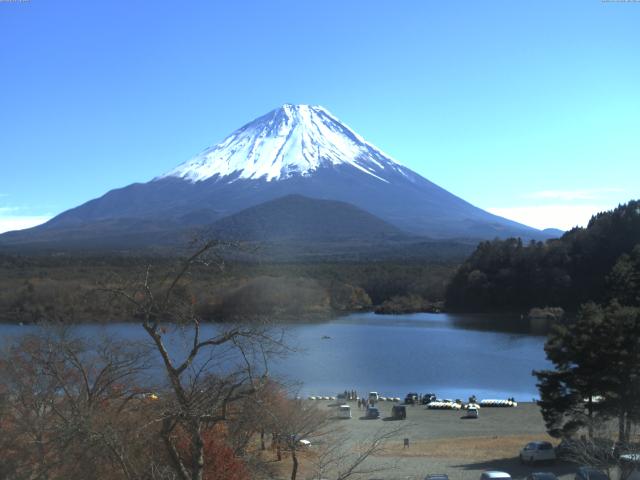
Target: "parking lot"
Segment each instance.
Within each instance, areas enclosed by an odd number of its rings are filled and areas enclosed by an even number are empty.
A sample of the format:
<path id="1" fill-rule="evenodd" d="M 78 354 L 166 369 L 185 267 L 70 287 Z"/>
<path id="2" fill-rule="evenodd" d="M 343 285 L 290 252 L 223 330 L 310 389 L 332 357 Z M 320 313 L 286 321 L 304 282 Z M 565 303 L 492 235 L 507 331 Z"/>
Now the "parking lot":
<path id="1" fill-rule="evenodd" d="M 359 410 L 356 402 L 346 402 L 352 406 L 352 418 L 348 420 L 334 420 L 335 427 L 348 432 L 352 442 L 351 448 L 358 448 L 358 443 L 374 437 L 381 429 L 403 428 L 387 444 L 384 452 L 368 460 L 376 465 L 387 465 L 389 469 L 370 478 L 390 479 L 423 479 L 428 473 L 446 473 L 451 480 L 478 480 L 482 471 L 499 470 L 510 473 L 513 478 L 520 479 L 535 471 L 550 471 L 563 480 L 572 479 L 576 469 L 575 465 L 557 462 L 529 466 L 520 464 L 518 457 L 521 448 L 530 441 L 547 440 L 558 443 L 546 434 L 544 423 L 537 405 L 523 402 L 514 408 L 481 408 L 478 419 L 464 419 L 464 411 L 442 410 L 429 410 L 419 405 L 407 407 L 407 420 L 391 420 L 392 402 L 379 402 L 376 406 L 380 409 L 381 419 L 365 419 L 365 410 Z M 320 408 L 332 409 L 329 405 L 336 402 L 318 401 Z M 404 438 L 409 440 L 409 447 L 405 446 Z"/>

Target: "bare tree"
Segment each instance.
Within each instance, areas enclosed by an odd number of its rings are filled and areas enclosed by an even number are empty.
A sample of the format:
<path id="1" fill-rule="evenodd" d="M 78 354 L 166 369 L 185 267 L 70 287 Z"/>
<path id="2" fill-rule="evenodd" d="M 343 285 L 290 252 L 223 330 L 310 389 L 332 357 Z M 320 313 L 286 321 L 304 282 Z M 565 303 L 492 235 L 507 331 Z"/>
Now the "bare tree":
<path id="1" fill-rule="evenodd" d="M 85 478 L 87 471 L 94 471 L 97 479 L 102 473 L 113 478 L 138 479 L 144 476 L 146 457 L 137 447 L 143 443 L 134 439 L 145 433 L 139 428 L 149 416 L 146 409 L 144 390 L 140 388 L 140 379 L 147 366 L 147 353 L 142 347 L 125 342 L 94 342 L 60 331 L 28 336 L 7 350 L 0 361 L 0 383 L 6 396 L 0 435 L 4 444 L 11 447 L 3 450 L 3 461 L 5 468 L 11 463 L 10 472 L 3 472 L 5 478 L 45 479 L 52 478 Z"/>
<path id="2" fill-rule="evenodd" d="M 604 471 L 609 478 L 613 478 L 613 473 L 620 480 L 626 480 L 640 466 L 640 444 L 628 441 L 622 442 L 613 440 L 617 433 L 613 427 L 613 422 L 600 424 L 593 439 L 584 435 L 577 439 L 564 439 L 559 446 L 560 457 L 564 460 L 580 465 L 592 467 Z"/>
<path id="3" fill-rule="evenodd" d="M 139 319 L 161 359 L 168 382 L 171 395 L 163 401 L 164 410 L 161 420 L 161 436 L 171 462 L 181 480 L 202 480 L 205 469 L 205 448 L 203 432 L 229 419 L 233 412 L 233 407 L 243 400 L 256 395 L 268 380 L 267 360 L 271 355 L 282 353 L 285 349 L 281 334 L 275 334 L 266 323 L 255 319 L 238 324 L 214 326 L 205 333 L 194 308 L 195 300 L 189 291 L 189 281 L 192 268 L 196 265 L 222 268 L 224 262 L 221 251 L 233 246 L 223 242 L 208 241 L 181 263 L 177 270 L 157 280 L 150 265 L 140 280 L 124 287 L 106 289 L 110 294 L 127 300 L 133 308 L 133 315 Z M 183 355 L 170 353 L 167 321 L 171 322 L 188 341 L 188 347 Z M 179 440 L 186 436 L 186 446 L 179 448 Z"/>
<path id="4" fill-rule="evenodd" d="M 328 413 L 320 410 L 315 404 L 282 395 L 279 399 L 264 408 L 264 412 L 272 418 L 272 430 L 277 446 L 291 455 L 292 463 L 291 480 L 296 480 L 300 464 L 298 453 L 308 448 L 307 442 L 312 442 L 316 439 L 326 434 L 325 430 L 328 420 Z"/>
<path id="5" fill-rule="evenodd" d="M 383 472 L 393 468 L 393 465 L 383 462 L 374 462 L 373 457 L 383 452 L 388 441 L 399 436 L 404 429 L 402 426 L 390 429 L 381 428 L 369 439 L 365 441 L 355 441 L 350 435 L 340 432 L 334 432 L 317 451 L 312 461 L 313 465 L 313 478 L 320 480 L 328 478 L 337 480 L 358 479 L 367 478 L 371 475 Z"/>

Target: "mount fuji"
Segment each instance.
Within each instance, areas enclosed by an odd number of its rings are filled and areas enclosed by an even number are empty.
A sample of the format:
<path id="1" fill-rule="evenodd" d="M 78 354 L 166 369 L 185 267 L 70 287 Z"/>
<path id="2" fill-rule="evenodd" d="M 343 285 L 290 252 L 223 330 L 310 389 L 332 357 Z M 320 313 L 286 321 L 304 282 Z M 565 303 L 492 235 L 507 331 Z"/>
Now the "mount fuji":
<path id="1" fill-rule="evenodd" d="M 178 242 L 189 229 L 209 226 L 241 211 L 283 197 L 298 198 L 302 195 L 311 199 L 334 201 L 322 203 L 324 219 L 346 202 L 407 235 L 444 239 L 488 239 L 513 236 L 540 239 L 550 236 L 544 232 L 489 213 L 452 194 L 404 166 L 361 137 L 321 106 L 285 104 L 238 129 L 219 143 L 205 150 L 172 170 L 145 183 L 138 183 L 110 191 L 104 195 L 60 214 L 41 226 L 0 235 L 0 245 L 109 245 L 144 247 L 160 243 Z M 334 221 L 330 228 L 340 228 Z M 270 215 L 278 215 L 271 207 Z M 239 218 L 255 218 L 254 214 Z"/>

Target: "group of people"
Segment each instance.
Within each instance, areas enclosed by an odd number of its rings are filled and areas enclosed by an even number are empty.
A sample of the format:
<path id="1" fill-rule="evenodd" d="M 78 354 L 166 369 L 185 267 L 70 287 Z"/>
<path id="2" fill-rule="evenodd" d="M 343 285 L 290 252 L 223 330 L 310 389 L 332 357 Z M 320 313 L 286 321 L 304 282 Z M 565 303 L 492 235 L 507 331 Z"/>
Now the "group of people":
<path id="1" fill-rule="evenodd" d="M 357 401 L 358 409 L 362 409 L 366 410 L 369 407 L 375 405 L 375 401 L 364 396 L 359 396 L 355 390 L 345 390 L 342 395 L 343 399 L 347 401 Z"/>
<path id="2" fill-rule="evenodd" d="M 358 408 L 361 409 L 365 409 L 365 410 L 369 407 L 375 405 L 375 401 L 371 400 L 367 398 L 358 398 L 357 402 L 358 404 Z"/>
<path id="3" fill-rule="evenodd" d="M 345 400 L 352 401 L 358 399 L 358 396 L 356 391 L 354 390 L 350 390 L 352 391 L 345 390 L 343 393 L 343 397 Z"/>

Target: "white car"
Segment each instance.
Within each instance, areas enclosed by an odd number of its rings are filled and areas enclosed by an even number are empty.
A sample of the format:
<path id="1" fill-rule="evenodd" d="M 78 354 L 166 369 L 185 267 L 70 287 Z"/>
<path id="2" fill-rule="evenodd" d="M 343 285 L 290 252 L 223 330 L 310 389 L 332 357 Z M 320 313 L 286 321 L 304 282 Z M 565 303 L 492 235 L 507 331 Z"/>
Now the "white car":
<path id="1" fill-rule="evenodd" d="M 469 407 L 471 408 L 467 408 L 466 411 L 465 418 L 474 419 L 478 419 L 479 417 L 479 413 L 478 409 L 474 407 Z"/>
<path id="2" fill-rule="evenodd" d="M 536 462 L 547 461 L 552 461 L 556 460 L 556 454 L 552 444 L 550 442 L 542 441 L 528 443 L 521 451 L 519 457 L 521 463 L 530 463 L 532 464 Z"/>
<path id="3" fill-rule="evenodd" d="M 510 480 L 512 476 L 508 473 L 500 471 L 486 471 L 488 472 L 483 472 L 480 477 L 480 480 Z"/>
<path id="4" fill-rule="evenodd" d="M 352 418 L 351 409 L 350 405 L 344 404 L 338 407 L 337 417 L 339 418 L 348 419 Z"/>

